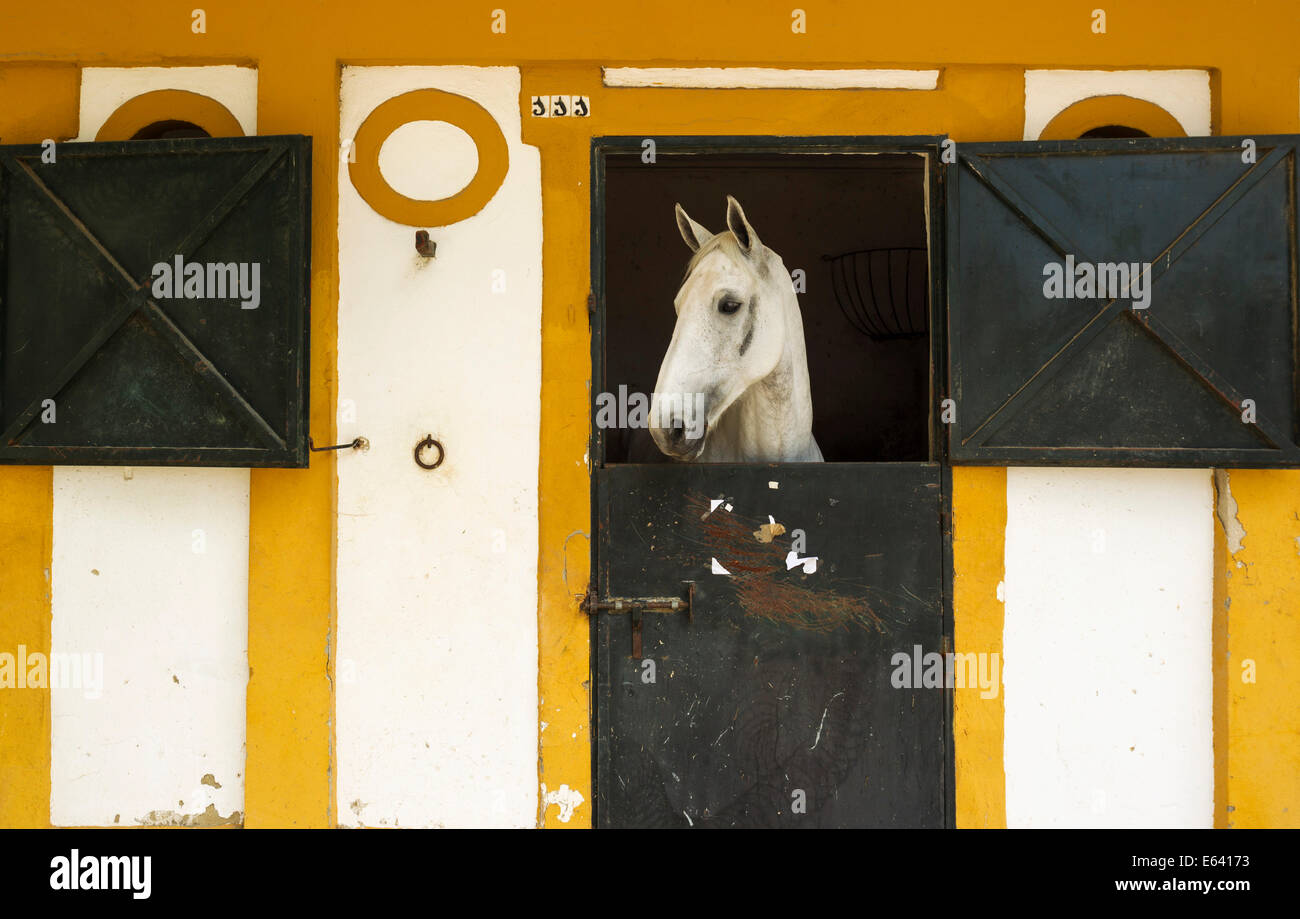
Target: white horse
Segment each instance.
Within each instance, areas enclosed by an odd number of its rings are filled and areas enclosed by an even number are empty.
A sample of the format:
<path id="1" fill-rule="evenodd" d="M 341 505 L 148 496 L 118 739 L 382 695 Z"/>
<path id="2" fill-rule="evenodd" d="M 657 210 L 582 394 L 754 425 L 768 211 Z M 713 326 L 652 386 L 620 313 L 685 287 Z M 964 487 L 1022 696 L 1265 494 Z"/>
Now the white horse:
<path id="1" fill-rule="evenodd" d="M 668 457 L 689 462 L 822 462 L 823 456 L 812 434 L 812 404 L 801 313 L 791 277 L 779 256 L 760 242 L 738 201 L 727 196 L 727 231 L 715 235 L 689 217 L 680 204 L 675 205 L 678 228 L 693 254 L 673 304 L 678 316 L 672 339 L 661 366 L 651 403 L 650 426 L 655 443 Z"/>

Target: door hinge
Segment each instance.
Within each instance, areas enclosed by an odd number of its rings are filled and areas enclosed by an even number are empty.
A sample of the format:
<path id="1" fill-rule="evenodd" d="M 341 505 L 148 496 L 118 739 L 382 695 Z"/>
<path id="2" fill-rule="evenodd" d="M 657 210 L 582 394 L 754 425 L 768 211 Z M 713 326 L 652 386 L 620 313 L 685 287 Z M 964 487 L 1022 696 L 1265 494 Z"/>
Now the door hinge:
<path id="1" fill-rule="evenodd" d="M 595 300 L 593 292 L 589 291 L 587 299 L 587 309 L 589 324 L 592 324 L 595 314 Z"/>
<path id="2" fill-rule="evenodd" d="M 688 623 L 693 623 L 693 610 L 695 581 L 683 581 L 685 597 L 600 597 L 590 588 L 581 603 L 581 609 L 590 616 L 603 612 L 629 615 L 631 619 L 632 635 L 632 658 L 642 657 L 642 639 L 641 626 L 643 613 L 670 613 L 685 612 Z"/>

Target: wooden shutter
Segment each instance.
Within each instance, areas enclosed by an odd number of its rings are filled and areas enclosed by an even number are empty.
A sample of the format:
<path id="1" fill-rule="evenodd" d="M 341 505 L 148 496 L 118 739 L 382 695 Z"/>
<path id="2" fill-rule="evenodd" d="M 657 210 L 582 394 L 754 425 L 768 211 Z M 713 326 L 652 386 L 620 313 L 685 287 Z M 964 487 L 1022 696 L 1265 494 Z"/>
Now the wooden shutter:
<path id="1" fill-rule="evenodd" d="M 1026 464 L 1300 466 L 1296 404 L 1296 136 L 1258 136 L 1247 145 L 1242 138 L 1150 139 L 960 145 L 947 181 L 949 369 L 956 419 L 949 427 L 951 461 L 972 464 Z M 1132 296 L 1065 299 L 1045 296 L 1045 265 L 1066 263 L 1067 255 L 1077 265 L 1149 264 L 1149 306 L 1134 310 Z"/>
<path id="2" fill-rule="evenodd" d="M 41 146 L 0 147 L 0 463 L 151 465 L 305 466 L 307 462 L 310 138 L 294 136 L 58 144 L 52 162 Z M 174 269 L 179 255 L 182 267 L 197 263 L 203 283 L 179 297 L 158 296 L 153 267 L 164 262 Z M 223 288 L 233 264 L 252 288 L 253 264 L 258 265 L 256 298 Z"/>

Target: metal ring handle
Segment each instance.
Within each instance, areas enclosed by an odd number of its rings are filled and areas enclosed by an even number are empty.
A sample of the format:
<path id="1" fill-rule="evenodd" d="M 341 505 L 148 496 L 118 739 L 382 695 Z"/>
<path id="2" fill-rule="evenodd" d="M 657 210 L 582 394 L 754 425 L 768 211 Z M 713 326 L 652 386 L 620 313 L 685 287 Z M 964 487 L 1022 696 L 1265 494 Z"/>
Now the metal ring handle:
<path id="1" fill-rule="evenodd" d="M 415 462 L 423 469 L 430 470 L 438 468 L 444 460 L 445 452 L 442 445 L 429 434 L 415 446 L 413 453 Z M 430 464 L 424 461 L 421 454 L 425 449 L 430 447 L 437 448 L 437 459 Z"/>

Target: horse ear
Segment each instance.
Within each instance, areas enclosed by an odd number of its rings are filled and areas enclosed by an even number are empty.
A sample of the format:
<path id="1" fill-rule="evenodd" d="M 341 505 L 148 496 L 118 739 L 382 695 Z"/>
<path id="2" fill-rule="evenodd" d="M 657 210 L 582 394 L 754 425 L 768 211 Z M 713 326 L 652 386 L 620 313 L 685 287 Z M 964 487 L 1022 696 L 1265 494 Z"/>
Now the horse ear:
<path id="1" fill-rule="evenodd" d="M 735 236 L 742 250 L 748 255 L 752 254 L 759 246 L 759 241 L 756 233 L 748 221 L 740 204 L 734 197 L 727 195 L 727 226 Z"/>
<path id="2" fill-rule="evenodd" d="M 676 219 L 679 230 L 688 247 L 693 251 L 697 251 L 700 247 L 714 235 L 704 227 L 692 219 L 678 202 L 675 206 Z"/>

